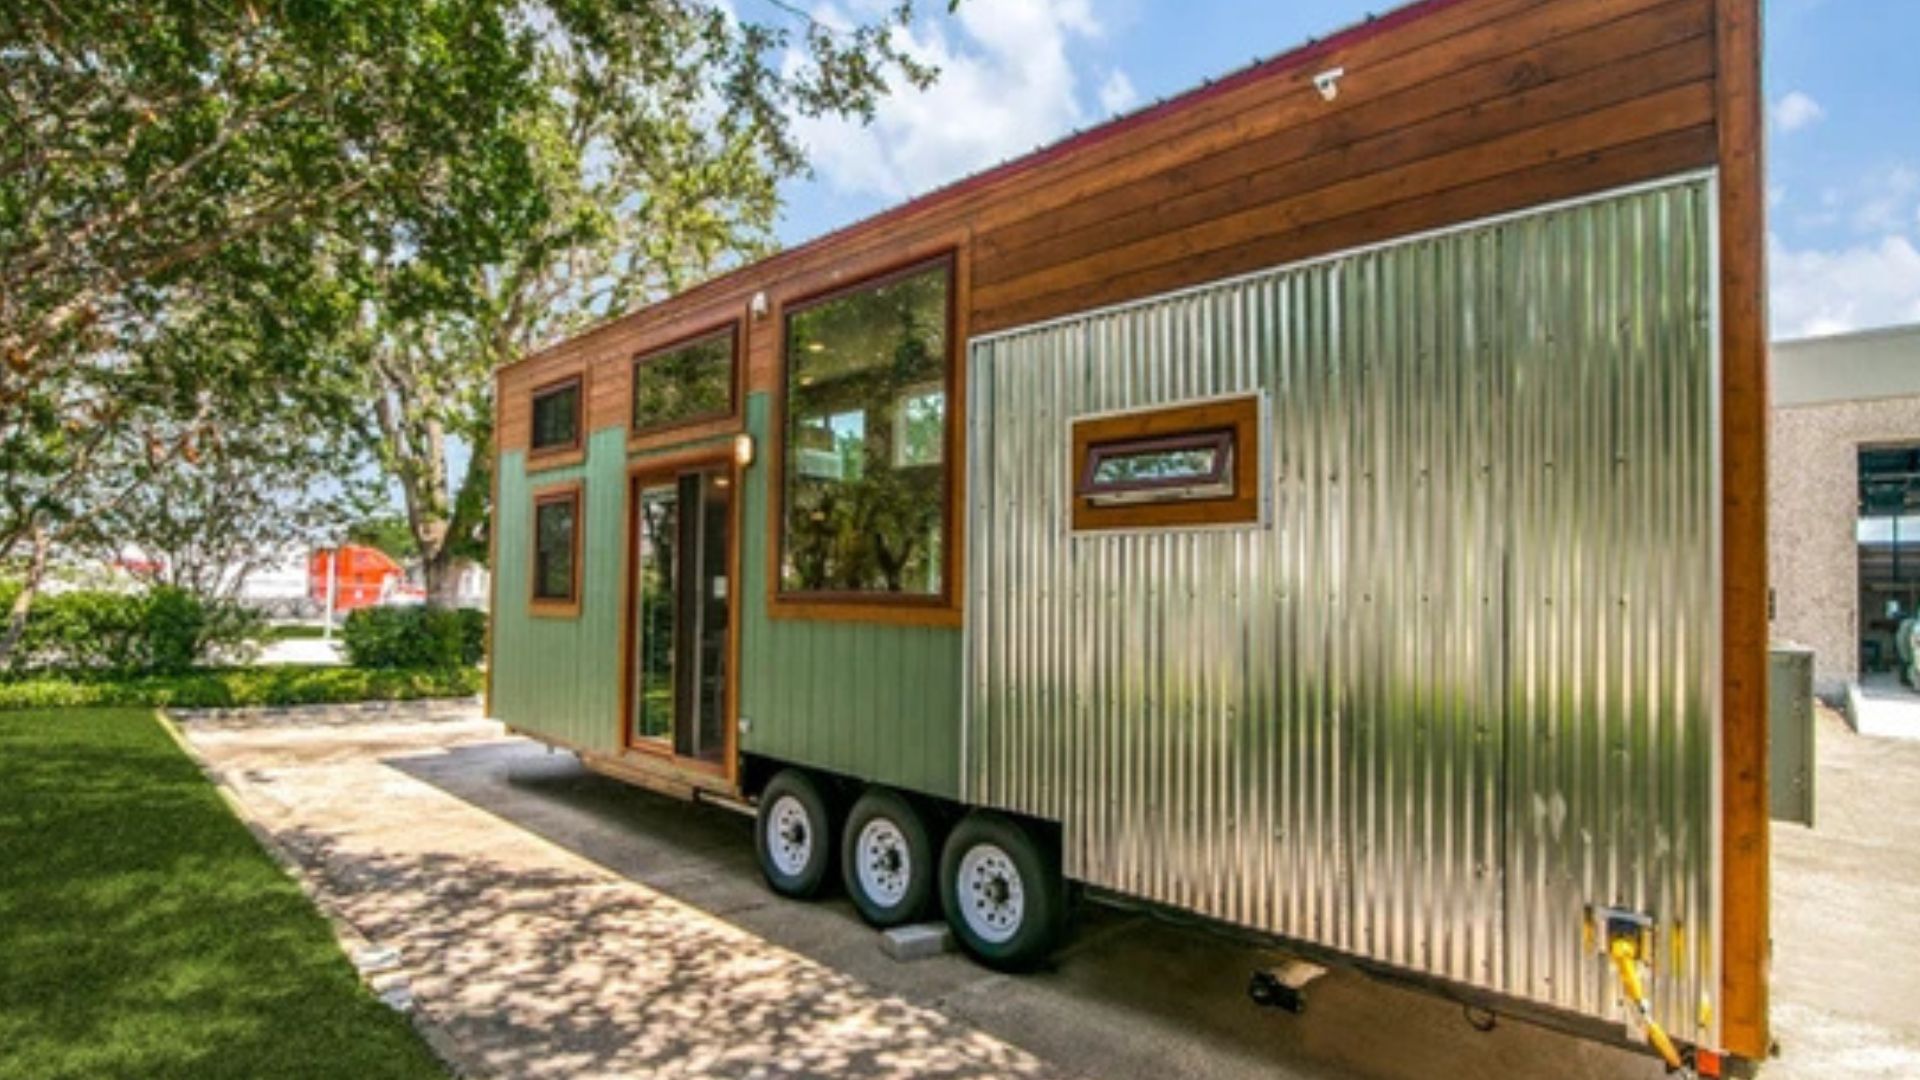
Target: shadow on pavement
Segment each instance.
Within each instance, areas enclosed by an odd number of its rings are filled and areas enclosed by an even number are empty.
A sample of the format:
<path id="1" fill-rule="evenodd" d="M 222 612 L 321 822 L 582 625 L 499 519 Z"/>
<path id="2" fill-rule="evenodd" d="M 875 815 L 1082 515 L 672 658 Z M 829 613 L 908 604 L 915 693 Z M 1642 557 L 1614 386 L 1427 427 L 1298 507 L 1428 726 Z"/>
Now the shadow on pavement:
<path id="1" fill-rule="evenodd" d="M 586 771 L 572 756 L 511 739 L 383 763 L 627 878 L 893 997 L 937 1010 L 1050 1062 L 1049 1072 L 1105 1077 L 1232 1076 L 1658 1076 L 1652 1059 L 1506 1020 L 1490 1035 L 1473 1030 L 1453 1002 L 1335 970 L 1312 987 L 1308 1014 L 1299 1018 L 1258 1009 L 1243 995 L 1247 977 L 1275 955 L 1195 929 L 1083 902 L 1074 935 L 1050 971 L 1017 978 L 993 974 L 953 955 L 911 963 L 892 961 L 843 898 L 806 905 L 782 900 L 764 889 L 753 861 L 750 820 L 731 812 L 659 796 Z M 371 868 L 372 875 L 416 874 L 424 888 L 479 918 L 509 917 L 539 924 L 525 956 L 469 958 L 452 978 L 480 980 L 458 992 L 483 992 L 490 965 L 534 966 L 555 991 L 526 1022 L 565 1025 L 586 1043 L 640 1038 L 649 1061 L 686 1067 L 738 1032 L 831 1026 L 846 1050 L 834 1060 L 798 1059 L 798 1046 L 748 1043 L 728 1049 L 731 1067 L 761 1060 L 778 1073 L 822 1071 L 850 1075 L 1032 1075 L 1029 1064 L 945 1052 L 964 1027 L 936 1034 L 881 1011 L 835 1016 L 831 990 L 769 970 L 737 984 L 738 963 L 697 929 L 673 930 L 649 956 L 646 982 L 675 1006 L 662 1018 L 649 999 L 621 1002 L 613 1015 L 589 991 L 600 973 L 592 944 L 623 932 L 621 907 L 604 911 L 588 881 L 514 882 L 510 895 L 489 895 L 489 882 L 462 865 Z M 458 921 L 434 931 L 436 947 L 458 956 L 467 936 Z M 723 973 L 724 997 L 700 992 Z M 571 1071 L 595 1071 L 591 1057 Z"/>

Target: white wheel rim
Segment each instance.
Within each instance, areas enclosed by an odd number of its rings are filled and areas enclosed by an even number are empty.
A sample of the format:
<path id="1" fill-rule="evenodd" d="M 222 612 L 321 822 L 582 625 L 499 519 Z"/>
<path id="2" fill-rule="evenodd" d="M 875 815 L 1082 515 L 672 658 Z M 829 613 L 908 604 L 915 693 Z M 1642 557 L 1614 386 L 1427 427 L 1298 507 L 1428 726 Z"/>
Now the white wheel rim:
<path id="1" fill-rule="evenodd" d="M 776 869 L 782 874 L 791 877 L 801 875 L 811 860 L 814 841 L 814 831 L 805 806 L 796 798 L 790 795 L 783 795 L 775 800 L 768 813 L 768 827 L 766 841 L 769 856 Z"/>
<path id="2" fill-rule="evenodd" d="M 971 846 L 963 855 L 959 865 L 957 902 L 967 927 L 980 939 L 993 944 L 1002 944 L 1014 937 L 1022 927 L 1024 916 L 1024 891 L 1019 872 L 1013 860 L 1004 850 L 989 842 Z"/>
<path id="3" fill-rule="evenodd" d="M 875 818 L 862 827 L 857 837 L 855 874 L 862 892 L 875 903 L 884 908 L 894 907 L 902 902 L 908 891 L 913 868 L 909 847 L 904 832 L 892 821 L 885 818 Z"/>

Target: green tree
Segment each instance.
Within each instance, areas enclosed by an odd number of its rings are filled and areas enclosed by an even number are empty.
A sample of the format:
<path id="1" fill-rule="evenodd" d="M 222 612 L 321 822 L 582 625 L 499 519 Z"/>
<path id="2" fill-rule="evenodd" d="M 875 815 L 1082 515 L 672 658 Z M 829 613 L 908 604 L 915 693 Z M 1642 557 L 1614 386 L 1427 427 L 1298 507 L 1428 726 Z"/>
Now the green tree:
<path id="1" fill-rule="evenodd" d="M 554 0 L 522 7 L 527 25 L 541 29 L 523 40 L 533 90 L 521 98 L 509 124 L 527 150 L 527 185 L 511 215 L 497 215 L 456 273 L 449 249 L 436 267 L 412 266 L 399 243 L 384 246 L 374 262 L 355 369 L 364 373 L 375 408 L 371 440 L 401 491 L 432 599 L 444 602 L 459 560 L 484 558 L 491 460 L 490 372 L 589 322 L 666 295 L 769 247 L 780 182 L 805 170 L 804 156 L 789 134 L 790 116 L 829 113 L 868 117 L 892 76 L 923 85 L 934 75 L 895 48 L 892 30 L 912 17 L 907 3 L 872 24 L 832 28 L 777 2 L 768 7 L 774 22 L 753 22 L 710 0 Z M 472 450 L 462 477 L 448 474 L 448 440 L 459 439 Z"/>
<path id="2" fill-rule="evenodd" d="M 348 543 L 371 547 L 384 553 L 398 562 L 406 563 L 416 559 L 419 553 L 408 522 L 404 517 L 392 514 L 381 514 L 364 518 L 350 526 L 344 536 Z"/>
<path id="3" fill-rule="evenodd" d="M 770 0 L 767 21 L 737 17 L 718 0 L 242 0 L 102 0 L 82 5 L 27 0 L 0 8 L 0 555 L 26 571 L 0 644 L 2 660 L 57 548 L 112 541 L 102 530 L 169 481 L 208 487 L 205 462 L 239 470 L 250 452 L 276 468 L 327 439 L 267 443 L 241 434 L 313 422 L 349 429 L 397 481 L 436 595 L 451 582 L 453 561 L 484 549 L 490 437 L 487 372 L 570 328 L 684 284 L 766 244 L 778 181 L 804 167 L 786 128 L 792 114 L 869 113 L 888 76 L 930 77 L 894 48 L 892 30 L 911 17 L 904 5 L 869 23 L 831 28 Z M 457 487 L 445 467 L 448 439 L 466 440 L 473 460 Z"/>
<path id="4" fill-rule="evenodd" d="M 281 459 L 299 444 L 224 437 L 230 430 L 264 430 L 291 418 L 347 418 L 356 387 L 337 362 L 357 311 L 359 268 L 340 265 L 332 252 L 364 249 L 367 237 L 409 236 L 415 263 L 431 266 L 452 207 L 505 205 L 528 156 L 509 124 L 530 84 L 531 57 L 507 7 L 487 0 L 313 0 L 213 5 L 196 0 L 104 0 L 80 5 L 28 0 L 0 8 L 0 560 L 10 560 L 26 577 L 0 636 L 0 660 L 17 638 L 51 556 L 60 548 L 110 543 L 109 523 L 168 480 L 189 481 L 205 463 L 235 464 L 247 446 Z"/>
<path id="5" fill-rule="evenodd" d="M 487 0 L 333 0 L 208 4 L 198 0 L 102 0 L 78 5 L 26 0 L 0 12 L 0 266 L 0 401 L 11 400 L 70 357 L 121 345 L 178 294 L 193 294 L 218 254 L 247 239 L 281 240 L 316 221 L 344 227 L 358 210 L 373 213 L 429 242 L 449 205 L 488 198 L 503 166 L 524 154 L 505 124 L 528 85 L 526 42 L 510 31 L 507 7 Z"/>

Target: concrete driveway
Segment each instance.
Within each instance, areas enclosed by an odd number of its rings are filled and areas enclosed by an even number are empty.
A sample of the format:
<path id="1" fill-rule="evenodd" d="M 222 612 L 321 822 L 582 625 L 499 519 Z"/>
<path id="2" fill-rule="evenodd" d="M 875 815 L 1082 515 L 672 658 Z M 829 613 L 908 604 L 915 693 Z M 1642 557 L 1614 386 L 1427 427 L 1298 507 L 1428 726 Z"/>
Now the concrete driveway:
<path id="1" fill-rule="evenodd" d="M 1506 1020 L 1486 1035 L 1470 1027 L 1456 1004 L 1340 971 L 1314 985 L 1304 1018 L 1256 1009 L 1243 996 L 1247 976 L 1269 957 L 1212 935 L 1098 907 L 1083 907 L 1074 938 L 1051 971 L 1023 977 L 997 976 L 954 954 L 905 964 L 890 959 L 843 899 L 803 905 L 772 897 L 754 871 L 749 820 L 656 796 L 586 773 L 572 758 L 502 734 L 497 725 L 459 714 L 435 720 L 376 717 L 186 724 L 190 742 L 237 795 L 244 811 L 295 857 L 327 905 L 375 943 L 399 949 L 424 1021 L 442 1034 L 461 1070 L 473 1075 L 530 1076 L 1188 1077 L 1660 1076 L 1652 1059 Z M 1881 1065 L 1901 1065 L 1899 1043 L 1880 1033 Z M 1832 1016 L 1805 1019 L 1834 1032 Z"/>

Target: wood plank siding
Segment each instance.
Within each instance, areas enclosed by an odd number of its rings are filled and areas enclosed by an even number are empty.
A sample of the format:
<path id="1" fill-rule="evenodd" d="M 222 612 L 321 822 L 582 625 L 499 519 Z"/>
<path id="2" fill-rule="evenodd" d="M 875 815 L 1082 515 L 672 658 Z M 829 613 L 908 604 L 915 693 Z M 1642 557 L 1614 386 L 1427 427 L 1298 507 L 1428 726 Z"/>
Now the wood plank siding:
<path id="1" fill-rule="evenodd" d="M 501 449 L 524 449 L 528 434 L 527 387 L 590 366 L 588 430 L 627 424 L 632 356 L 731 319 L 743 318 L 747 393 L 772 391 L 777 380 L 781 304 L 923 254 L 956 249 L 971 287 L 959 319 L 962 336 L 990 332 L 1264 267 L 1713 164 L 1717 154 L 1714 0 L 1431 0 L 1044 150 L 602 325 L 501 371 Z M 1317 71 L 1345 68 L 1336 100 L 1324 101 L 1312 84 Z M 768 315 L 747 314 L 754 294 L 766 294 Z"/>
<path id="2" fill-rule="evenodd" d="M 1765 1060 L 1771 1044 L 1768 1016 L 1770 953 L 1770 839 L 1768 777 L 1769 656 L 1767 512 L 1768 420 L 1767 278 L 1765 256 L 1761 18 L 1756 0 L 1716 0 L 1720 185 L 1722 504 L 1722 688 L 1723 1000 L 1722 1041 L 1729 1050 L 1753 1061 Z"/>

